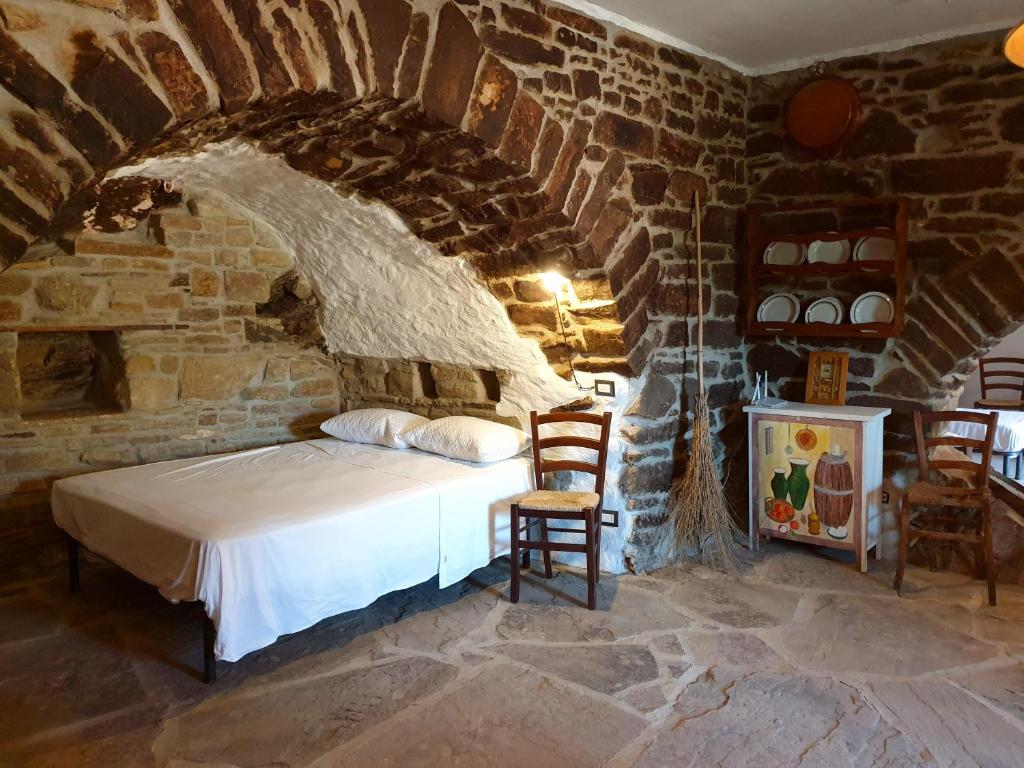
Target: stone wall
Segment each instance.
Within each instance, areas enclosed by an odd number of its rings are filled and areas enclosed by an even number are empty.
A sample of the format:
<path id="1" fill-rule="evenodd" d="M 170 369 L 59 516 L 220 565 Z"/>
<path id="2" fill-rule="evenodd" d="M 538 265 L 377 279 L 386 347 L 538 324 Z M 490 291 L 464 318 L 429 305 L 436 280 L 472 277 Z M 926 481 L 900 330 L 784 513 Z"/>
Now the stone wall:
<path id="1" fill-rule="evenodd" d="M 338 411 L 368 407 L 400 408 L 428 416 L 469 415 L 521 426 L 518 419 L 496 414 L 508 372 L 429 362 L 329 354 L 320 323 L 319 299 L 277 233 L 212 199 L 190 196 L 187 202 L 161 206 L 156 213 L 127 221 L 114 215 L 106 225 L 110 232 L 93 230 L 32 247 L 26 258 L 0 276 L 5 321 L 0 326 L 0 535 L 0 581 L 19 577 L 60 555 L 60 540 L 48 514 L 49 487 L 53 480 L 75 474 L 169 459 L 219 453 L 319 436 L 318 423 Z M 119 402 L 102 407 L 64 400 L 82 387 L 80 371 L 89 367 L 89 335 L 112 336 L 123 371 Z M 54 385 L 36 385 L 37 369 L 51 372 Z M 56 406 L 51 412 L 40 411 L 40 402 Z"/>
<path id="2" fill-rule="evenodd" d="M 580 337 L 581 367 L 642 370 L 661 333 L 646 297 L 656 262 L 641 271 L 649 251 L 667 247 L 667 235 L 655 240 L 655 230 L 686 230 L 685 206 L 699 174 L 716 180 L 708 189 L 721 217 L 743 200 L 743 78 L 715 63 L 645 41 L 587 17 L 538 2 L 441 3 L 393 0 L 227 3 L 223 7 L 200 0 L 109 2 L 94 11 L 73 3 L 6 0 L 0 39 L 0 107 L 15 129 L 5 155 L 13 185 L 0 199 L 0 248 L 8 261 L 47 229 L 63 201 L 78 194 L 90 177 L 144 155 L 193 150 L 207 142 L 243 134 L 308 174 L 390 204 L 424 240 L 471 260 L 486 276 L 497 277 L 559 265 L 595 281 L 611 278 L 619 309 Z M 528 308 L 517 308 L 511 314 L 527 335 L 542 330 L 546 321 Z M 639 270 L 645 279 L 629 285 Z"/>
<path id="3" fill-rule="evenodd" d="M 4 0 L 0 38 L 0 114 L 11 129 L 1 145 L 0 246 L 8 263 L 36 238 L 57 236 L 94 178 L 140 158 L 192 154 L 213 142 L 240 138 L 344 195 L 356 194 L 389 205 L 422 240 L 471 264 L 524 338 L 536 340 L 555 371 L 566 376 L 570 356 L 579 370 L 633 375 L 640 394 L 617 419 L 621 468 L 612 481 L 626 508 L 626 562 L 641 568 L 659 563 L 667 552 L 666 496 L 671 477 L 679 472 L 693 370 L 692 196 L 698 190 L 704 201 L 707 376 L 723 461 L 739 468 L 744 448 L 738 400 L 747 381 L 745 358 L 779 378 L 785 394 L 799 398 L 808 345 L 746 343 L 737 332 L 737 218 L 746 202 L 893 193 L 913 198 L 912 290 L 903 338 L 854 346 L 850 402 L 882 402 L 905 412 L 919 403 L 945 403 L 978 353 L 1020 320 L 1021 119 L 1021 74 L 1002 60 L 993 35 L 837 62 L 829 68 L 853 80 L 865 96 L 866 119 L 855 141 L 834 160 L 805 159 L 786 145 L 780 124 L 784 102 L 806 72 L 753 79 L 540 0 L 468 3 L 390 0 L 311 0 L 307 3 L 110 0 L 100 10 L 58 0 Z M 387 394 L 387 373 L 404 376 L 419 356 L 412 352 L 350 364 L 361 383 L 352 400 L 367 402 Z M 566 342 L 549 299 L 537 286 L 537 274 L 554 266 L 573 276 L 577 299 L 564 312 L 571 341 Z M 272 343 L 265 314 L 252 320 L 253 343 Z M 243 290 L 252 270 L 240 265 L 220 277 Z M 736 498 L 743 498 L 742 472 L 732 472 Z"/>
<path id="4" fill-rule="evenodd" d="M 752 202 L 895 195 L 910 198 L 909 287 L 906 328 L 900 339 L 852 344 L 848 402 L 891 406 L 900 415 L 919 407 L 955 406 L 963 383 L 979 356 L 1024 321 L 1024 148 L 1023 71 L 1008 62 L 1001 53 L 1001 34 L 987 34 L 930 44 L 889 53 L 845 59 L 827 64 L 827 72 L 849 79 L 862 94 L 864 120 L 854 140 L 833 159 L 810 159 L 786 143 L 782 128 L 782 111 L 785 101 L 808 73 L 796 72 L 753 79 L 748 107 L 747 162 Z M 782 380 L 784 395 L 801 398 L 808 345 L 784 339 L 781 346 L 751 345 L 750 357 Z M 909 420 L 897 417 L 889 420 L 891 450 L 913 450 L 900 436 L 908 434 Z"/>
<path id="5" fill-rule="evenodd" d="M 141 157 L 192 152 L 210 142 L 240 136 L 347 195 L 354 192 L 389 204 L 423 240 L 474 265 L 524 337 L 536 339 L 557 371 L 566 375 L 570 355 L 579 370 L 632 373 L 643 386 L 642 395 L 619 422 L 624 469 L 612 483 L 625 499 L 629 561 L 641 567 L 657 563 L 666 553 L 665 501 L 685 424 L 682 392 L 692 326 L 691 201 L 696 189 L 704 200 L 709 318 L 707 368 L 714 406 L 733 403 L 741 385 L 740 342 L 733 322 L 736 210 L 746 202 L 744 159 L 746 79 L 723 67 L 539 0 L 469 3 L 390 0 L 312 0 L 307 3 L 113 0 L 97 10 L 59 1 L 5 0 L 0 46 L 0 112 L 11 126 L 0 198 L 0 248 L 10 262 L 29 241 L 52 234 L 54 216 L 96 176 Z M 571 343 L 565 343 L 547 298 L 536 292 L 535 275 L 554 266 L 574 276 L 580 304 L 567 313 Z"/>
<path id="6" fill-rule="evenodd" d="M 870 56 L 859 56 L 827 64 L 827 72 L 847 78 L 861 91 L 865 109 L 863 123 L 855 138 L 835 159 L 809 159 L 787 144 L 782 131 L 782 110 L 786 99 L 809 73 L 794 72 L 753 79 L 748 106 L 747 163 L 752 203 L 896 195 L 910 199 L 909 263 L 906 331 L 897 339 L 827 346 L 851 352 L 848 403 L 890 406 L 895 414 L 886 420 L 886 473 L 889 481 L 901 486 L 915 478 L 912 410 L 956 408 L 964 383 L 976 366 L 978 358 L 1024 322 L 1024 110 L 1024 72 L 1002 57 L 1002 34 L 985 34 Z M 822 346 L 781 338 L 773 344 L 751 343 L 748 352 L 751 362 L 778 378 L 783 396 L 802 400 L 807 353 Z M 1000 514 L 995 519 L 996 558 L 1005 557 L 1020 544 L 1022 530 Z M 1010 563 L 1000 573 L 1001 580 L 1020 581 L 1024 573 L 1019 563 Z M 886 552 L 895 553 L 895 523 L 889 520 Z M 943 567 L 966 567 L 945 553 Z"/>
<path id="7" fill-rule="evenodd" d="M 49 485 L 54 479 L 82 472 L 168 459 L 217 453 L 314 436 L 322 416 L 338 412 L 339 394 L 334 361 L 315 346 L 301 347 L 285 330 L 280 319 L 260 313 L 276 280 L 292 270 L 292 257 L 266 228 L 198 200 L 154 213 L 135 230 L 118 233 L 90 233 L 33 248 L 25 260 L 0 275 L 0 478 L 0 557 L 5 575 L 16 574 L 54 556 L 56 533 L 47 516 Z M 104 328 L 117 334 L 125 370 L 126 391 L 122 407 L 83 413 L 23 414 L 19 383 L 18 350 L 37 338 L 32 329 L 62 332 Z"/>
<path id="8" fill-rule="evenodd" d="M 337 360 L 342 410 L 379 407 L 406 410 L 431 418 L 459 415 L 472 416 L 509 424 L 518 428 L 523 426 L 517 418 L 497 416 L 496 408 L 501 396 L 501 384 L 506 374 L 500 371 L 478 370 L 423 361 L 397 360 L 361 357 L 339 356 Z"/>

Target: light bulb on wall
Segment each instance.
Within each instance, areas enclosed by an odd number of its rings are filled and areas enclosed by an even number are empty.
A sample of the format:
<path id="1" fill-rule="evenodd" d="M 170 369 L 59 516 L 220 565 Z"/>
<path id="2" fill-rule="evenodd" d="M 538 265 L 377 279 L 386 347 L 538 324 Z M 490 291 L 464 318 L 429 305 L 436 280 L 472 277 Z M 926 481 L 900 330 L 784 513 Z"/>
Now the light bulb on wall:
<path id="1" fill-rule="evenodd" d="M 574 381 L 580 391 L 590 391 L 594 387 L 585 387 L 581 385 L 577 377 L 572 358 L 576 351 L 576 346 L 566 329 L 564 324 L 559 296 L 563 291 L 567 291 L 569 300 L 575 303 L 576 299 L 570 280 L 560 273 L 553 271 L 548 271 L 539 275 L 540 280 L 545 289 L 552 294 L 558 325 L 565 343 L 569 349 L 568 364 Z"/>
<path id="2" fill-rule="evenodd" d="M 569 282 L 567 278 L 557 272 L 551 271 L 540 274 L 541 282 L 545 289 L 550 292 L 557 295 Z"/>
<path id="3" fill-rule="evenodd" d="M 1010 31 L 1004 42 L 1004 54 L 1011 62 L 1020 67 L 1024 67 L 1024 21 Z"/>

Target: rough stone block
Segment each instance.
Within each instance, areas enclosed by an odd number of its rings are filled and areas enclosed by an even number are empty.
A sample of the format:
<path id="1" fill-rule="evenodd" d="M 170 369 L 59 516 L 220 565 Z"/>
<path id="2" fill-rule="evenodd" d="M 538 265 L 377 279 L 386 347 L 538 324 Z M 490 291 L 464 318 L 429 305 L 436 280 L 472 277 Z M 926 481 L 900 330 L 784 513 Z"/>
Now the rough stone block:
<path id="1" fill-rule="evenodd" d="M 501 142 L 516 99 L 518 88 L 517 80 L 513 72 L 492 56 L 485 57 L 469 107 L 469 129 L 478 137 L 491 146 L 498 146 Z"/>
<path id="2" fill-rule="evenodd" d="M 199 52 L 203 62 L 218 84 L 221 97 L 228 111 L 233 112 L 243 107 L 253 94 L 254 82 L 246 59 L 225 19 L 214 5 L 204 0 L 170 0 L 171 7 Z"/>
<path id="3" fill-rule="evenodd" d="M 85 314 L 89 312 L 99 291 L 98 287 L 84 282 L 77 277 L 63 274 L 42 276 L 35 284 L 36 299 L 43 308 L 53 311 L 74 314 Z"/>
<path id="4" fill-rule="evenodd" d="M 630 172 L 632 180 L 632 185 L 631 189 L 635 203 L 639 205 L 656 205 L 662 203 L 669 180 L 669 175 L 665 169 L 659 166 L 646 164 L 638 164 L 630 167 Z"/>
<path id="5" fill-rule="evenodd" d="M 131 408 L 143 411 L 156 411 L 169 408 L 176 404 L 178 391 L 178 383 L 176 379 L 170 378 L 138 378 L 132 377 L 130 381 L 130 388 Z"/>
<path id="6" fill-rule="evenodd" d="M 299 381 L 310 378 L 321 377 L 331 372 L 327 365 L 321 361 L 309 360 L 298 360 L 290 362 L 289 373 L 291 381 Z M 270 373 L 270 368 L 268 363 L 268 376 Z"/>
<path id="7" fill-rule="evenodd" d="M 150 293 L 145 295 L 145 299 L 147 306 L 153 309 L 181 309 L 184 305 L 184 298 L 182 294 L 178 292 L 168 292 L 166 293 Z"/>
<path id="8" fill-rule="evenodd" d="M 892 165 L 892 181 L 895 191 L 903 193 L 934 194 L 969 192 L 987 188 L 1003 188 L 1006 184 L 1011 167 L 1012 155 L 1008 153 L 935 158 L 916 158 L 897 161 Z"/>
<path id="9" fill-rule="evenodd" d="M 15 322 L 20 320 L 22 316 L 22 306 L 19 302 L 4 299 L 0 299 L 0 321 L 7 322 Z"/>
<path id="10" fill-rule="evenodd" d="M 480 35 L 487 48 L 500 56 L 521 64 L 534 65 L 544 64 L 560 68 L 565 62 L 565 53 L 562 49 L 544 44 L 530 37 L 489 27 L 485 27 Z"/>
<path id="11" fill-rule="evenodd" d="M 190 281 L 191 291 L 193 296 L 207 297 L 217 296 L 220 291 L 220 279 L 219 274 L 215 271 L 203 269 L 193 269 L 190 274 Z"/>
<path id="12" fill-rule="evenodd" d="M 596 141 L 609 148 L 644 157 L 652 157 L 654 149 L 654 133 L 651 127 L 640 122 L 608 111 L 603 111 L 598 114 L 594 124 L 594 137 Z"/>
<path id="13" fill-rule="evenodd" d="M 442 8 L 438 16 L 436 37 L 423 88 L 423 105 L 426 113 L 454 126 L 461 126 L 468 102 L 473 89 L 478 64 L 484 50 L 472 25 L 453 2 L 448 2 Z"/>
<path id="14" fill-rule="evenodd" d="M 330 395 L 336 392 L 337 388 L 336 382 L 332 379 L 315 379 L 304 381 L 294 385 L 291 390 L 292 397 L 316 397 Z"/>
<path id="15" fill-rule="evenodd" d="M 511 304 L 506 307 L 510 318 L 517 326 L 529 326 L 534 325 L 543 327 L 554 331 L 557 326 L 557 320 L 553 306 L 546 306 L 535 304 Z"/>
<path id="16" fill-rule="evenodd" d="M 284 251 L 263 249 L 253 249 L 251 252 L 251 262 L 255 267 L 274 268 L 288 268 L 293 266 L 293 260 L 290 254 Z"/>
<path id="17" fill-rule="evenodd" d="M 264 368 L 264 363 L 256 358 L 248 356 L 220 355 L 186 357 L 182 365 L 180 395 L 182 400 L 198 400 L 221 401 L 229 400 L 239 395 Z"/>
<path id="18" fill-rule="evenodd" d="M 197 117 L 208 109 L 207 94 L 201 78 L 191 67 L 177 42 L 159 32 L 147 31 L 137 36 L 136 41 L 167 95 L 173 109 L 180 119 L 191 119 Z"/>
<path id="19" fill-rule="evenodd" d="M 266 275 L 261 272 L 256 272 L 233 270 L 229 270 L 224 273 L 225 291 L 228 299 L 238 301 L 261 303 L 268 301 L 270 297 L 270 284 Z"/>
<path id="20" fill-rule="evenodd" d="M 136 72 L 121 59 L 102 47 L 95 33 L 90 30 L 79 30 L 72 34 L 75 57 L 70 84 L 83 101 L 91 105 L 111 123 L 129 144 L 144 143 L 156 137 L 171 120 L 172 114 Z"/>

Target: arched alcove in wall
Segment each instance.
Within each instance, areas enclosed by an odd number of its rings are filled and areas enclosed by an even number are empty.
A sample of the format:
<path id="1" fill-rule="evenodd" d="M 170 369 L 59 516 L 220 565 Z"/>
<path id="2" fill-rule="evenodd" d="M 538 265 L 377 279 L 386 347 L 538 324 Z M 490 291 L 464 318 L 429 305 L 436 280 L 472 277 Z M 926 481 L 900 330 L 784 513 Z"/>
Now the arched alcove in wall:
<path id="1" fill-rule="evenodd" d="M 48 45 L 29 28 L 17 37 L 0 31 L 0 82 L 20 105 L 11 105 L 8 119 L 25 148 L 11 147 L 17 193 L 0 199 L 2 261 L 10 264 L 31 240 L 50 233 L 52 218 L 93 178 L 140 157 L 193 152 L 210 142 L 240 136 L 345 194 L 352 192 L 383 201 L 400 214 L 413 232 L 446 254 L 466 258 L 488 281 L 557 268 L 583 279 L 589 296 L 608 302 L 608 310 L 581 317 L 586 328 L 577 337 L 581 368 L 627 370 L 627 356 L 646 330 L 646 314 L 624 333 L 604 270 L 624 246 L 618 239 L 632 218 L 627 200 L 611 197 L 625 164 L 622 153 L 596 145 L 595 128 L 612 135 L 623 126 L 595 126 L 594 109 L 582 109 L 580 100 L 552 106 L 524 86 L 522 56 L 496 54 L 501 41 L 485 47 L 470 17 L 478 14 L 447 2 L 431 14 L 415 13 L 405 0 L 356 3 L 226 3 L 225 13 L 212 3 L 175 0 L 166 11 L 146 3 L 126 4 L 119 15 L 95 11 L 66 18 L 59 2 L 48 3 L 44 26 Z M 554 312 L 512 302 L 508 313 L 525 334 L 543 338 L 556 328 Z M 552 359 L 566 356 L 565 344 L 550 344 Z M 646 359 L 639 353 L 631 362 L 637 370 Z"/>
<path id="2" fill-rule="evenodd" d="M 106 173 L 147 160 L 190 156 L 235 138 L 346 197 L 353 195 L 389 206 L 413 235 L 471 270 L 503 308 L 519 337 L 538 342 L 549 368 L 566 377 L 571 354 L 579 371 L 633 376 L 631 387 L 643 393 L 617 424 L 628 450 L 616 491 L 629 499 L 627 514 L 647 518 L 628 533 L 636 562 L 657 562 L 666 552 L 665 498 L 677 462 L 677 436 L 688 427 L 679 417 L 691 317 L 687 239 L 692 226 L 691 201 L 695 189 L 704 196 L 709 295 L 708 376 L 717 405 L 733 402 L 742 374 L 733 295 L 736 209 L 743 201 L 744 79 L 725 67 L 669 48 L 554 5 L 522 0 L 460 4 L 438 0 L 309 0 L 215 0 L 5 0 L 0 15 L 0 124 L 6 129 L 0 149 L 0 253 L 6 265 L 34 240 L 51 238 L 97 201 L 89 192 Z M 550 297 L 536 282 L 536 273 L 553 265 L 573 274 L 578 304 L 568 309 L 569 341 L 563 338 Z"/>

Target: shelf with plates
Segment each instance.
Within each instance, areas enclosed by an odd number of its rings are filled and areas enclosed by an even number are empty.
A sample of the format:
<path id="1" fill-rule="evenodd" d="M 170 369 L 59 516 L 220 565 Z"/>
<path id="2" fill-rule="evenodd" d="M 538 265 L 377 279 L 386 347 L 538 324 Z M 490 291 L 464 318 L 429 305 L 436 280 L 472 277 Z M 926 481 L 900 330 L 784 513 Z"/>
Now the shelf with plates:
<path id="1" fill-rule="evenodd" d="M 759 238 L 759 245 L 764 246 L 773 241 L 808 245 L 814 241 L 827 242 L 834 242 L 846 240 L 858 240 L 865 237 L 876 237 L 895 240 L 897 236 L 895 230 L 889 227 L 874 227 L 851 230 L 833 231 L 821 231 L 804 234 L 772 234 L 760 233 Z"/>
<path id="2" fill-rule="evenodd" d="M 753 266 L 755 273 L 763 275 L 866 275 L 879 274 L 883 276 L 892 275 L 895 271 L 896 265 L 894 260 L 868 260 L 866 261 L 848 262 L 839 264 L 821 263 L 790 265 L 778 265 L 758 263 Z"/>
<path id="3" fill-rule="evenodd" d="M 784 206 L 752 206 L 747 213 L 747 271 L 745 331 L 747 335 L 862 339 L 897 337 L 903 330 L 906 287 L 906 244 L 908 224 L 908 202 L 901 198 L 866 198 L 843 201 L 826 201 Z"/>
<path id="4" fill-rule="evenodd" d="M 772 322 L 755 322 L 746 331 L 746 335 L 755 336 L 810 336 L 834 338 L 886 338 L 898 335 L 892 323 L 844 323 L 838 324 L 797 322 L 799 323 Z"/>

